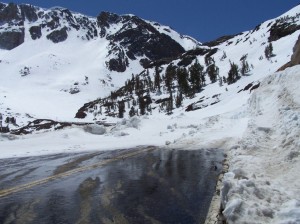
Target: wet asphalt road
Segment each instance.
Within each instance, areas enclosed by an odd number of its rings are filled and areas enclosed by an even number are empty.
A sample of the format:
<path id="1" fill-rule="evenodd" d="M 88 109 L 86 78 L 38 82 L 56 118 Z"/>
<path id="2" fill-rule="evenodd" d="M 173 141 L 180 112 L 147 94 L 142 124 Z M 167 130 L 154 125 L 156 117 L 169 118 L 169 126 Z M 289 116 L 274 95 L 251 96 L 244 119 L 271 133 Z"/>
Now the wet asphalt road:
<path id="1" fill-rule="evenodd" d="M 138 147 L 140 148 L 122 150 L 71 154 L 61 154 L 48 156 L 8 159 L 0 160 L 0 224 L 86 224 L 101 223 L 108 224 L 113 223 L 127 224 L 144 223 L 204 223 L 214 191 L 217 178 L 222 166 L 223 154 L 218 150 L 174 150 L 151 147 Z"/>

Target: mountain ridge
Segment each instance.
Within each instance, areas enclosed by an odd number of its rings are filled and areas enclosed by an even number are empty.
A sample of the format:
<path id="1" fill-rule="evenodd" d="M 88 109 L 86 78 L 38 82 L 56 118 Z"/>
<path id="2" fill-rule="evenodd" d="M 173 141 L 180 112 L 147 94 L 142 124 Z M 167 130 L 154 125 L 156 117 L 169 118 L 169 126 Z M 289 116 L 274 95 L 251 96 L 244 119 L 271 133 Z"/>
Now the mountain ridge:
<path id="1" fill-rule="evenodd" d="M 287 57 L 291 55 L 296 38 L 294 34 L 299 31 L 299 15 L 297 7 L 279 17 L 267 21 L 257 26 L 252 30 L 214 40 L 213 44 L 202 44 L 179 34 L 167 27 L 154 22 L 143 20 L 133 15 L 119 15 L 108 12 L 101 12 L 98 17 L 87 17 L 79 13 L 72 12 L 64 8 L 43 9 L 35 6 L 28 5 L 0 4 L 0 18 L 3 18 L 3 11 L 10 14 L 9 18 L 16 18 L 11 23 L 1 19 L 0 33 L 24 27 L 24 43 L 11 50 L 0 52 L 3 71 L 11 74 L 19 85 L 28 81 L 41 83 L 51 86 L 51 95 L 56 95 L 64 101 L 76 101 L 71 108 L 76 111 L 89 101 L 94 103 L 97 98 L 106 98 L 112 92 L 117 92 L 124 87 L 125 82 L 132 78 L 132 74 L 150 74 L 147 79 L 154 83 L 155 68 L 159 68 L 161 75 L 166 72 L 168 65 L 173 64 L 177 68 L 189 69 L 197 60 L 203 67 L 206 83 L 196 95 L 203 94 L 209 86 L 214 86 L 217 80 L 222 83 L 219 91 L 214 93 L 206 100 L 196 100 L 192 103 L 189 96 L 184 95 L 185 107 L 203 108 L 219 101 L 223 91 L 232 85 L 225 84 L 232 61 L 240 66 L 242 59 L 250 65 L 253 78 L 246 78 L 250 81 L 242 85 L 246 86 L 250 83 L 257 83 L 258 72 L 267 73 L 275 72 L 280 67 L 288 62 Z M 163 90 L 160 100 L 153 89 L 151 94 L 152 102 L 162 102 L 166 104 L 170 94 L 167 94 L 166 86 L 162 86 Z M 269 59 L 265 58 L 264 53 L 267 43 L 275 43 L 273 56 Z M 277 43 L 287 37 L 292 41 L 289 45 L 286 41 L 278 45 L 280 49 L 284 48 L 290 49 L 285 56 L 275 53 L 278 49 Z M 213 63 L 219 71 L 218 76 L 212 82 L 207 70 Z M 173 76 L 173 108 L 177 110 L 175 106 L 175 96 L 179 94 L 179 82 Z M 275 40 L 270 40 L 272 26 L 281 35 Z M 118 103 L 122 97 L 114 101 L 114 111 L 119 107 Z M 32 50 L 33 55 L 28 57 L 28 49 Z M 22 76 L 22 81 L 17 78 L 17 72 Z M 213 95 L 219 95 L 218 100 L 213 100 Z M 46 73 L 47 81 L 40 75 Z M 30 96 L 36 98 L 35 94 L 30 92 Z M 49 114 L 45 118 L 54 119 Z M 8 13 L 10 8 L 14 9 L 12 13 Z M 12 69 L 10 63 L 17 65 Z M 95 111 L 88 109 L 89 113 L 95 113 Z M 104 119 L 101 116 L 95 119 Z M 34 46 L 40 47 L 33 50 Z M 143 77 L 142 82 L 147 82 Z M 52 98 L 54 103 L 56 98 Z"/>

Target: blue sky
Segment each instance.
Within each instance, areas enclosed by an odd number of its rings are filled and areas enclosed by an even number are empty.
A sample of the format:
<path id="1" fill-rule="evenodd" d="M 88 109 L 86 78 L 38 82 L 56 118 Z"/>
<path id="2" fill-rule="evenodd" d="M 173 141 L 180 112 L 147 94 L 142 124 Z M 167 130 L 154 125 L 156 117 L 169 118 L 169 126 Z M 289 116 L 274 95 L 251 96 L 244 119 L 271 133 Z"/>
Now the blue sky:
<path id="1" fill-rule="evenodd" d="M 15 0 L 14 3 L 27 3 L 47 8 L 54 6 L 61 6 L 91 16 L 96 16 L 102 11 L 108 11 L 120 14 L 134 14 L 142 18 L 158 22 L 162 24 L 170 26 L 181 34 L 186 34 L 191 36 L 202 42 L 208 41 L 227 34 L 234 34 L 254 28 L 257 25 L 264 21 L 278 16 L 300 3 L 300 0 L 20 0 Z M 3 0 L 2 2 L 12 2 Z"/>

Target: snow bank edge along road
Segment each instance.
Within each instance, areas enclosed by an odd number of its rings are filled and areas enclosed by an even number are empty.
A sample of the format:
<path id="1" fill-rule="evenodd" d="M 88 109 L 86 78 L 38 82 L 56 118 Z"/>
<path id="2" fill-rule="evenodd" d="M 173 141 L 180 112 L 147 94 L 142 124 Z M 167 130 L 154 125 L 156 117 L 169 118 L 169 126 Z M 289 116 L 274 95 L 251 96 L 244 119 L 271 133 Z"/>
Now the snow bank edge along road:
<path id="1" fill-rule="evenodd" d="M 229 223 L 300 223 L 300 181 L 298 177 L 300 166 L 300 93 L 299 89 L 300 83 L 300 66 L 295 66 L 267 77 L 262 81 L 261 86 L 251 97 L 249 101 L 248 108 L 249 121 L 248 126 L 241 140 L 234 146 L 228 149 L 229 163 L 229 172 L 225 174 L 221 194 L 221 202 L 223 210 L 223 214 Z"/>

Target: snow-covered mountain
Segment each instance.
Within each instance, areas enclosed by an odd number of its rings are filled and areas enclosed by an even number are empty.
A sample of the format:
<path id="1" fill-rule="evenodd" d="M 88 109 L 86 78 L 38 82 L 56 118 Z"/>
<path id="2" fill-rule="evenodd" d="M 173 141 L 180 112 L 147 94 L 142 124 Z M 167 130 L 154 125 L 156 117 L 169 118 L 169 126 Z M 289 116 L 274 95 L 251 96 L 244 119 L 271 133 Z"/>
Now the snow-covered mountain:
<path id="1" fill-rule="evenodd" d="M 259 79 L 273 73 L 290 61 L 293 53 L 293 48 L 299 36 L 300 22 L 299 5 L 293 9 L 279 17 L 265 22 L 257 26 L 252 30 L 241 33 L 237 35 L 222 37 L 214 41 L 206 43 L 193 49 L 187 51 L 175 58 L 167 58 L 153 61 L 146 66 L 144 70 L 136 70 L 134 76 L 130 76 L 123 87 L 112 93 L 109 97 L 98 99 L 88 103 L 81 107 L 76 116 L 79 118 L 96 119 L 101 119 L 107 115 L 118 117 L 119 113 L 120 104 L 126 103 L 124 115 L 126 118 L 133 106 L 136 115 L 141 112 L 140 103 L 141 98 L 145 103 L 147 108 L 146 114 L 161 113 L 169 114 L 176 111 L 177 113 L 206 108 L 223 101 L 230 100 L 241 95 L 242 90 L 246 91 L 259 86 Z M 200 87 L 194 92 L 191 70 L 197 61 L 202 68 L 203 80 Z M 233 64 L 237 66 L 237 77 L 232 80 L 227 76 Z M 174 70 L 170 79 L 172 91 L 168 88 L 167 72 L 168 68 Z M 159 74 L 159 89 L 155 79 L 158 72 Z M 184 80 L 186 80 L 187 90 L 182 90 Z M 272 53 L 265 52 L 272 47 Z M 139 89 L 137 89 L 137 79 L 139 79 Z M 178 100 L 182 101 L 179 105 L 175 105 Z M 180 75 L 186 77 L 180 79 Z"/>
<path id="2" fill-rule="evenodd" d="M 2 112 L 8 108 L 15 113 L 25 111 L 31 116 L 38 118 L 71 119 L 81 105 L 100 96 L 105 96 L 112 90 L 123 85 L 124 81 L 134 72 L 142 70 L 144 64 L 151 60 L 161 59 L 167 57 L 175 57 L 189 49 L 196 47 L 201 44 L 191 38 L 179 34 L 170 28 L 153 22 L 143 20 L 133 15 L 124 15 L 120 16 L 112 13 L 103 12 L 96 18 L 87 17 L 78 13 L 71 12 L 67 9 L 57 7 L 50 9 L 44 9 L 29 5 L 4 4 L 0 3 L 0 47 L 1 93 L 3 100 L 1 107 Z M 64 112 L 68 109 L 73 112 L 68 115 Z M 15 89 L 11 93 L 9 89 Z"/>
<path id="3" fill-rule="evenodd" d="M 133 15 L 119 15 L 103 12 L 95 19 L 61 8 L 44 9 L 28 5 L 0 4 L 0 104 L 3 126 L 8 125 L 13 133 L 0 135 L 0 157 L 40 155 L 61 152 L 71 152 L 87 150 L 103 150 L 148 145 L 190 149 L 202 149 L 217 148 L 224 149 L 227 155 L 225 162 L 228 169 L 220 186 L 221 195 L 217 195 L 207 222 L 215 223 L 220 203 L 227 223 L 278 223 L 300 223 L 300 182 L 297 176 L 300 165 L 299 137 L 300 97 L 298 87 L 300 83 L 300 5 L 282 15 L 258 25 L 252 30 L 235 35 L 222 37 L 214 41 L 201 44 L 191 37 L 183 36 L 166 26 L 141 19 Z M 9 117 L 9 124 L 3 122 Z"/>

